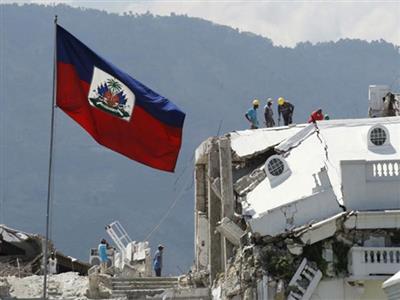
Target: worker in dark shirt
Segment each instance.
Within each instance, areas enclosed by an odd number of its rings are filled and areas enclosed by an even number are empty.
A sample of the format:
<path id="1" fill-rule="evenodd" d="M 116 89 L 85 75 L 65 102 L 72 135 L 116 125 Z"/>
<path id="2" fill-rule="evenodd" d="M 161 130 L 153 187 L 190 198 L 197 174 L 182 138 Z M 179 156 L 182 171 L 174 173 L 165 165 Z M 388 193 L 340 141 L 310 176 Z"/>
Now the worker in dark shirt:
<path id="1" fill-rule="evenodd" d="M 267 104 L 264 108 L 264 112 L 265 122 L 266 127 L 273 127 L 275 126 L 275 122 L 273 117 L 272 100 L 273 99 L 269 98 L 267 100 Z"/>
<path id="2" fill-rule="evenodd" d="M 279 123 L 281 118 L 281 114 L 282 116 L 284 121 L 284 125 L 286 126 L 292 124 L 292 121 L 294 109 L 294 105 L 287 101 L 282 97 L 281 96 L 278 100 L 278 125 Z"/>

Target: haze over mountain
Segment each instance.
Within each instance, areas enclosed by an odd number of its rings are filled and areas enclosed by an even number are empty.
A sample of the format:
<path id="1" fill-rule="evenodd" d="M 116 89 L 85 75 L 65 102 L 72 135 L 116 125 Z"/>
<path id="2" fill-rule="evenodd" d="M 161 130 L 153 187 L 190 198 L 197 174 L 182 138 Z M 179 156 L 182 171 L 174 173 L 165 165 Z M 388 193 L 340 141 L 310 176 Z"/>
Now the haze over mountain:
<path id="1" fill-rule="evenodd" d="M 296 106 L 294 122 L 303 123 L 312 109 L 320 107 L 333 118 L 366 117 L 369 84 L 388 84 L 399 91 L 400 56 L 398 47 L 384 41 L 368 42 L 357 40 L 344 40 L 313 45 L 307 42 L 299 44 L 294 48 L 275 47 L 271 40 L 199 19 L 180 16 L 159 17 L 151 15 L 117 15 L 95 10 L 83 10 L 61 5 L 54 7 L 34 5 L 1 5 L 1 66 L 0 95 L 1 195 L 5 200 L 1 207 L 0 222 L 30 232 L 44 233 L 48 156 L 54 37 L 53 18 L 57 13 L 60 24 L 99 54 L 140 81 L 171 100 L 187 113 L 183 145 L 175 175 L 160 172 L 131 161 L 98 145 L 76 124 L 61 111 L 57 111 L 53 217 L 53 236 L 56 246 L 66 254 L 87 260 L 90 247 L 95 247 L 101 237 L 105 236 L 104 225 L 114 220 L 120 220 L 134 240 L 143 240 L 163 216 L 173 201 L 178 200 L 169 216 L 150 238 L 153 249 L 160 242 L 166 245 L 165 262 L 167 273 L 179 273 L 178 267 L 186 271 L 193 261 L 193 152 L 197 145 L 210 136 L 249 127 L 243 116 L 253 98 L 264 100 L 268 97 L 286 97 Z"/>

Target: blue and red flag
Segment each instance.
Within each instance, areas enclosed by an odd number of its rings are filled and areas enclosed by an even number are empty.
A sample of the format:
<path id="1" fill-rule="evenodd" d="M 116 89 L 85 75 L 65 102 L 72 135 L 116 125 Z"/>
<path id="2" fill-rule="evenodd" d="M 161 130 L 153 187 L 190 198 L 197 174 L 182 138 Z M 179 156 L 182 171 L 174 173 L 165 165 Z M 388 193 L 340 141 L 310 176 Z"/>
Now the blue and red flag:
<path id="1" fill-rule="evenodd" d="M 57 24 L 57 94 L 56 98 L 57 106 L 83 127 L 98 143 L 141 163 L 159 169 L 172 172 L 174 171 L 181 145 L 182 131 L 185 115 L 179 108 L 167 99 L 153 91 L 95 53 L 62 27 Z"/>

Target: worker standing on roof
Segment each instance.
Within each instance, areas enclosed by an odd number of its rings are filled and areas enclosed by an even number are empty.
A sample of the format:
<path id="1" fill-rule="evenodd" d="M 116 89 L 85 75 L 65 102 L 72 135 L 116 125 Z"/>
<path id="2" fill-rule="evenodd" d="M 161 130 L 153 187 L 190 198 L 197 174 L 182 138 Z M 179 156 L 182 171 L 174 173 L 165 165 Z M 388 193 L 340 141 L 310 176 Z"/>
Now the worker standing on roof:
<path id="1" fill-rule="evenodd" d="M 250 122 L 250 128 L 253 129 L 257 129 L 259 128 L 259 124 L 257 116 L 257 110 L 259 106 L 259 100 L 255 99 L 252 101 L 253 107 L 249 109 L 245 115 L 246 119 Z"/>
<path id="2" fill-rule="evenodd" d="M 308 123 L 316 123 L 314 122 L 318 121 L 324 120 L 324 114 L 322 113 L 322 109 L 320 108 L 317 110 L 312 112 L 308 120 Z"/>
<path id="3" fill-rule="evenodd" d="M 282 115 L 284 121 L 284 125 L 286 126 L 292 124 L 292 120 L 294 109 L 294 105 L 287 101 L 282 97 L 281 96 L 278 100 L 278 124 L 279 124 L 281 116 Z"/>
<path id="4" fill-rule="evenodd" d="M 275 125 L 275 123 L 273 117 L 272 100 L 273 99 L 269 98 L 267 100 L 267 104 L 264 108 L 264 112 L 265 122 L 266 127 L 274 127 Z"/>
<path id="5" fill-rule="evenodd" d="M 161 277 L 162 265 L 162 257 L 164 246 L 159 244 L 158 249 L 155 253 L 153 260 L 153 267 L 156 274 L 156 277 Z"/>

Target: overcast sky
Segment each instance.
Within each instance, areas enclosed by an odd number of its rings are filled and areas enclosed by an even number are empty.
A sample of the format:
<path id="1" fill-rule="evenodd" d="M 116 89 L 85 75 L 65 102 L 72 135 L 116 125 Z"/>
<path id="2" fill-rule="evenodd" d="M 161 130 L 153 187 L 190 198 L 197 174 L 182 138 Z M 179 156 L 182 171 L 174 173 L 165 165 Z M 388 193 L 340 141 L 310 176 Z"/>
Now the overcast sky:
<path id="1" fill-rule="evenodd" d="M 131 11 L 135 13 L 144 13 L 148 11 L 157 15 L 168 15 L 172 12 L 198 17 L 246 31 L 250 31 L 269 38 L 277 45 L 290 46 L 295 46 L 297 42 L 304 41 L 316 42 L 323 41 L 335 41 L 341 38 L 357 38 L 369 41 L 383 39 L 400 46 L 400 0 L 392 1 L 339 1 L 254 1 L 250 0 L 242 1 L 195 1 L 191 0 L 181 1 L 162 0 L 130 1 L 116 0 L 112 1 L 96 0 L 89 1 L 69 0 L 60 2 L 68 3 L 73 6 L 80 6 L 100 9 L 118 13 Z M 55 1 L 39 0 L 22 2 L 51 3 Z"/>

